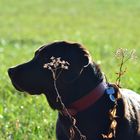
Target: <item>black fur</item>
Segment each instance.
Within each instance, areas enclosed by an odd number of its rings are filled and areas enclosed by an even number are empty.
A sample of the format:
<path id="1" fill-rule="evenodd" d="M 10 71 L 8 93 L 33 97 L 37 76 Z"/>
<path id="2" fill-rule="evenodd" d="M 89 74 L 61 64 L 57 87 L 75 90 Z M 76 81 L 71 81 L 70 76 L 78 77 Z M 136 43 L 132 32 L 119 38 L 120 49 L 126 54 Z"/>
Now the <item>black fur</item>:
<path id="1" fill-rule="evenodd" d="M 62 100 L 67 107 L 73 102 L 79 99 L 90 92 L 92 90 L 100 83 L 103 81 L 103 77 L 102 73 L 100 69 L 96 63 L 91 61 L 91 58 L 89 54 L 83 46 L 77 43 L 71 43 L 63 41 L 61 42 L 55 42 L 44 46 L 37 50 L 33 59 L 28 62 L 9 69 L 8 72 L 12 82 L 16 89 L 20 91 L 25 91 L 33 95 L 44 93 L 50 105 L 54 109 L 60 109 L 61 107 L 56 101 L 57 96 L 53 84 L 53 80 L 51 71 L 43 68 L 43 64 L 50 62 L 50 58 L 53 56 L 56 57 L 60 57 L 70 63 L 69 70 L 63 71 L 61 75 L 57 81 L 57 86 L 62 98 Z M 125 90 L 121 90 L 122 98 L 118 102 L 117 111 L 117 115 L 119 116 L 117 120 L 118 124 L 116 132 L 116 137 L 112 140 L 140 140 L 140 96 L 135 93 L 131 91 Z M 87 109 L 83 111 L 78 113 L 75 117 L 77 121 L 77 125 L 80 130 L 87 138 L 87 140 L 103 140 L 101 134 L 107 134 L 109 129 L 110 122 L 109 115 L 109 111 L 113 106 L 114 104 L 105 93 L 96 103 Z M 56 130 L 57 140 L 69 140 L 69 125 L 65 117 L 58 113 L 58 118 Z M 79 140 L 78 138 L 74 140 Z"/>

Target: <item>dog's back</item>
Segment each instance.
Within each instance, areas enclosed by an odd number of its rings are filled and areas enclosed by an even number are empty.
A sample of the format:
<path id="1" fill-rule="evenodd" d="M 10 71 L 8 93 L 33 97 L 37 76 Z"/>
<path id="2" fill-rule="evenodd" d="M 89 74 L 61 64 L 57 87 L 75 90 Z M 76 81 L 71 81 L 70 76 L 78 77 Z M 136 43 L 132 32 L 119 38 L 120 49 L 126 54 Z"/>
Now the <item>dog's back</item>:
<path id="1" fill-rule="evenodd" d="M 128 89 L 120 89 L 120 92 L 122 96 L 124 103 L 124 120 L 125 120 L 127 125 L 126 126 L 127 129 L 126 129 L 124 133 L 126 132 L 128 134 L 124 135 L 128 137 L 128 140 L 131 139 L 136 140 L 140 140 L 140 95 L 139 95 L 133 91 Z M 124 128 L 124 126 L 121 127 Z M 123 136 L 123 133 L 122 134 Z"/>

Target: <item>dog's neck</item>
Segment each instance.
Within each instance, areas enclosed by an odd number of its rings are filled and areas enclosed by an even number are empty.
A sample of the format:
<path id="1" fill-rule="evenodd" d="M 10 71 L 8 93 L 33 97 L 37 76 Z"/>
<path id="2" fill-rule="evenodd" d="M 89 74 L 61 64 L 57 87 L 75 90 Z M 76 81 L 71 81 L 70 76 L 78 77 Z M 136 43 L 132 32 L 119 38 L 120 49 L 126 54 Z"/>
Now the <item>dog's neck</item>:
<path id="1" fill-rule="evenodd" d="M 82 73 L 79 76 L 75 81 L 71 83 L 67 83 L 63 82 L 63 80 L 58 81 L 58 86 L 60 90 L 60 92 L 65 92 L 65 94 L 67 97 L 68 101 L 65 102 L 67 102 L 66 105 L 69 104 L 70 104 L 75 101 L 86 95 L 92 91 L 93 89 L 97 87 L 97 85 L 103 81 L 102 74 L 101 72 L 97 72 L 96 68 L 97 67 L 92 64 L 89 64 L 89 66 L 83 69 Z"/>
<path id="2" fill-rule="evenodd" d="M 69 113 L 73 116 L 75 116 L 77 113 L 85 110 L 96 103 L 104 94 L 107 87 L 106 83 L 105 82 L 101 82 L 101 83 L 97 85 L 97 87 L 93 89 L 90 93 L 79 99 L 74 102 L 67 107 L 69 108 L 67 108 Z M 66 113 L 64 112 L 63 112 L 64 114 Z"/>
<path id="3" fill-rule="evenodd" d="M 97 87 L 103 81 L 103 77 L 101 72 L 99 68 L 97 68 L 97 66 L 93 64 L 90 64 L 88 67 L 84 68 L 83 72 L 81 74 L 78 79 L 71 83 L 65 83 L 62 79 L 58 79 L 57 83 L 57 87 L 63 102 L 65 105 L 67 107 L 73 103 L 74 102 L 82 98 L 87 95 Z M 59 107 L 58 103 L 54 103 L 56 102 L 56 91 L 53 89 L 52 88 L 49 92 L 49 94 L 46 93 L 47 98 L 51 107 L 54 109 L 58 109 Z"/>
<path id="4" fill-rule="evenodd" d="M 99 89 L 99 92 L 98 90 L 100 97 L 99 95 L 96 101 L 94 102 L 91 101 L 90 104 L 85 104 L 86 108 L 83 107 L 85 105 L 82 105 L 82 109 L 81 111 L 81 106 L 78 108 L 78 112 L 75 113 L 77 113 L 74 117 L 76 118 L 78 127 L 82 129 L 81 130 L 86 134 L 89 135 L 91 135 L 87 133 L 92 132 L 95 134 L 96 137 L 98 134 L 97 135 L 98 131 L 100 136 L 103 133 L 108 133 L 104 131 L 109 127 L 109 124 L 110 120 L 109 119 L 109 109 L 113 107 L 114 103 L 111 101 L 110 100 L 106 94 L 104 94 L 105 92 L 105 88 L 104 86 L 102 87 L 103 82 L 102 73 L 97 71 L 94 66 L 91 65 L 85 69 L 76 84 L 73 84 L 73 88 L 71 88 L 75 90 L 71 91 L 71 93 L 74 94 L 70 96 L 75 97 L 75 98 L 72 103 L 77 101 L 93 93 L 94 95 L 94 92 L 96 97 L 97 95 L 96 88 Z M 95 121 L 93 125 L 91 125 L 91 119 Z M 86 132 L 86 130 L 89 131 L 89 132 Z M 102 88 L 100 89 L 100 85 Z M 90 98 L 88 98 L 87 103 L 89 99 Z M 71 112 L 74 113 L 76 112 Z M 64 119 L 63 116 L 62 118 Z M 92 136 L 93 138 L 93 133 Z M 77 106 L 79 107 L 79 105 Z M 93 97 L 94 99 L 94 96 Z M 104 132 L 101 132 L 102 131 Z"/>
<path id="5" fill-rule="evenodd" d="M 80 128 L 81 132 L 87 136 L 89 136 L 90 139 L 98 139 L 102 137 L 101 135 L 103 134 L 107 134 L 109 129 L 110 120 L 109 115 L 109 110 L 114 107 L 114 103 L 109 99 L 107 94 L 104 94 L 104 90 L 102 90 L 101 97 L 93 104 L 92 104 L 85 109 L 81 111 L 75 113 L 78 113 L 73 115 L 75 115 L 74 118 L 76 119 L 78 128 Z M 59 114 L 60 121 L 61 119 L 64 126 L 68 126 L 64 124 L 68 122 L 67 121 L 63 115 Z M 91 125 L 91 120 L 94 120 L 94 123 L 92 124 Z"/>

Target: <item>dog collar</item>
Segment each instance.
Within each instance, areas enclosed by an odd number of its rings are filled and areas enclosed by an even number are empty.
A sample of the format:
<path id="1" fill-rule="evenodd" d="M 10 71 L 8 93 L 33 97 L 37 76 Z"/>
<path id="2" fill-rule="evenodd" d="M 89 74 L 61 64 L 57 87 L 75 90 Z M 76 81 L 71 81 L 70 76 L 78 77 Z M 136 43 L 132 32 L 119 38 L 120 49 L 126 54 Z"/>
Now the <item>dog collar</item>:
<path id="1" fill-rule="evenodd" d="M 77 114 L 79 112 L 83 111 L 88 108 L 92 105 L 96 103 L 104 94 L 106 89 L 107 89 L 107 86 L 105 82 L 101 82 L 100 84 L 87 95 L 72 103 L 67 109 L 69 113 L 73 116 Z M 66 113 L 64 112 L 63 112 L 64 114 Z"/>

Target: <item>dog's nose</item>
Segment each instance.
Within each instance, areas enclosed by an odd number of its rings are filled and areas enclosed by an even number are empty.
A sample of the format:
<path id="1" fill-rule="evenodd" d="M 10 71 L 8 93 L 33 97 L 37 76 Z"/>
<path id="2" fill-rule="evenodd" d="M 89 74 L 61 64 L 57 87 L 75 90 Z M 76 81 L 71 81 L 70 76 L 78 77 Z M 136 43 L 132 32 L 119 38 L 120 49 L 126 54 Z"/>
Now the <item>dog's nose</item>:
<path id="1" fill-rule="evenodd" d="M 15 69 L 13 68 L 9 68 L 8 71 L 9 76 L 12 77 L 14 75 L 15 71 Z"/>

